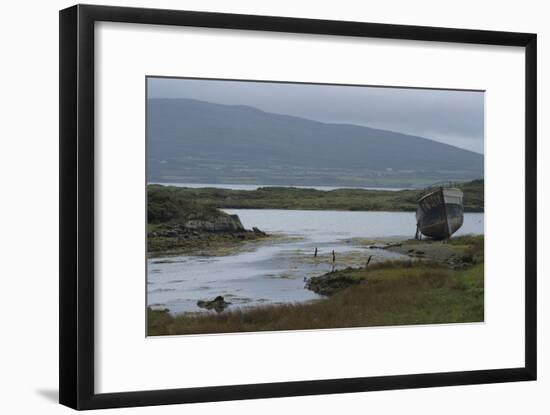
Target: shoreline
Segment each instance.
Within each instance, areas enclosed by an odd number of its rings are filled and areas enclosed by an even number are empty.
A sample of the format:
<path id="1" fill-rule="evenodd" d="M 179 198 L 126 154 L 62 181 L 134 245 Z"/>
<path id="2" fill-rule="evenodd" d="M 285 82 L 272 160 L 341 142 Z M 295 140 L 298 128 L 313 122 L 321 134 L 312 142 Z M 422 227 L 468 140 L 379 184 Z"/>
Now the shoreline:
<path id="1" fill-rule="evenodd" d="M 236 233 L 198 234 L 195 239 L 182 239 L 177 236 L 169 237 L 148 236 L 147 257 L 154 258 L 176 256 L 226 256 L 246 249 L 246 247 L 258 242 L 271 239 L 276 239 L 277 237 L 272 235 L 262 234 L 257 234 L 251 231 Z"/>
<path id="2" fill-rule="evenodd" d="M 321 190 L 288 186 L 284 187 L 268 186 L 259 188 L 255 190 L 241 190 L 211 187 L 183 187 L 155 184 L 148 184 L 147 189 L 148 194 L 162 193 L 172 199 L 192 200 L 196 205 L 202 208 L 231 209 L 267 209 L 302 210 L 366 211 L 373 212 L 383 211 L 392 212 L 416 212 L 418 198 L 424 193 L 426 189 L 386 190 L 373 190 L 358 188 L 338 188 L 331 190 Z M 484 180 L 480 179 L 467 182 L 457 183 L 456 186 L 464 192 L 464 212 L 480 213 L 484 211 Z"/>
<path id="3" fill-rule="evenodd" d="M 310 278 L 307 284 L 310 290 L 323 295 L 322 299 L 307 302 L 236 308 L 229 307 L 221 313 L 185 313 L 173 315 L 166 309 L 148 311 L 148 335 L 218 333 L 273 330 L 291 330 L 325 328 L 466 322 L 483 321 L 483 266 L 483 235 L 465 235 L 445 241 L 417 240 L 386 241 L 375 249 L 384 249 L 406 255 L 407 260 L 373 262 L 365 266 L 350 266 Z M 373 243 L 371 239 L 363 241 L 366 247 Z"/>
<path id="4" fill-rule="evenodd" d="M 251 183 L 247 184 L 227 183 L 195 183 L 148 181 L 147 185 L 156 185 L 177 187 L 184 188 L 212 188 L 234 190 L 253 191 L 261 188 L 272 187 L 279 188 L 284 187 L 302 189 L 311 189 L 324 191 L 328 191 L 340 189 L 360 190 L 389 191 L 416 190 L 422 189 L 422 187 L 398 187 L 376 186 L 360 186 L 344 185 L 334 186 L 326 185 L 328 186 L 321 185 L 317 186 L 313 185 L 296 185 L 274 184 L 257 184 Z"/>
<path id="5" fill-rule="evenodd" d="M 185 244 L 181 246 L 173 245 L 173 248 L 156 251 L 147 251 L 147 259 L 169 258 L 176 256 L 203 256 L 220 257 L 237 254 L 241 252 L 247 252 L 255 249 L 258 244 L 271 242 L 274 243 L 301 239 L 297 237 L 292 237 L 285 234 L 267 234 L 263 236 L 253 237 L 246 239 L 237 239 L 227 236 L 220 235 L 216 238 L 208 239 L 203 239 L 198 245 L 195 240 L 194 243 Z"/>

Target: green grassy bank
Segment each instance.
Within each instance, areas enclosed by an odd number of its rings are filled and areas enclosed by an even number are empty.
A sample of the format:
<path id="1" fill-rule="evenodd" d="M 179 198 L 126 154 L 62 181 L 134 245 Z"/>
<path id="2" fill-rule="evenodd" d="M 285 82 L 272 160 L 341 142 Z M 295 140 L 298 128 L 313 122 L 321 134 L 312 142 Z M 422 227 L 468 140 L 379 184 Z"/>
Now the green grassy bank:
<path id="1" fill-rule="evenodd" d="M 180 188 L 171 186 L 149 185 L 148 190 L 158 201 L 152 207 L 156 213 L 161 215 L 171 209 L 176 201 L 190 202 L 205 209 L 217 208 L 270 209 L 342 210 L 375 211 L 412 211 L 416 210 L 418 199 L 424 190 L 408 190 L 396 191 L 353 189 L 338 189 L 329 191 L 288 187 L 266 187 L 251 191 L 210 188 Z M 464 191 L 464 207 L 466 212 L 482 212 L 484 205 L 484 180 L 477 180 L 455 185 Z"/>

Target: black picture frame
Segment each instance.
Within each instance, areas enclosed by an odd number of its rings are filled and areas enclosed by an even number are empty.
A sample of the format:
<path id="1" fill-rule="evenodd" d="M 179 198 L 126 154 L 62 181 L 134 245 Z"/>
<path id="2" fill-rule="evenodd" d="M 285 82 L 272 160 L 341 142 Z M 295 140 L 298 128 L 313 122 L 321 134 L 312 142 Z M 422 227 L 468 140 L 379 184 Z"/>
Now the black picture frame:
<path id="1" fill-rule="evenodd" d="M 537 34 L 383 24 L 184 11 L 83 5 L 77 5 L 60 11 L 60 218 L 59 397 L 60 403 L 76 409 L 91 409 L 277 397 L 370 391 L 535 380 L 537 376 L 537 309 L 536 286 L 537 240 L 536 183 L 537 159 L 536 155 L 537 93 Z M 97 394 L 94 390 L 94 108 L 94 23 L 99 21 L 183 26 L 378 38 L 514 46 L 525 48 L 525 324 L 525 366 L 500 369 L 372 377 L 367 377 L 223 386 Z"/>

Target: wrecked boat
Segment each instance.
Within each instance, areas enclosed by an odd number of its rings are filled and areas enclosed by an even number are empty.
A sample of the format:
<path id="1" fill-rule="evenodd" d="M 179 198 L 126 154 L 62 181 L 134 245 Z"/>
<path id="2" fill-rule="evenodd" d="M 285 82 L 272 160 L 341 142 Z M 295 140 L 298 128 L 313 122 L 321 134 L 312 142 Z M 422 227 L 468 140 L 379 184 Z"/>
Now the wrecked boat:
<path id="1" fill-rule="evenodd" d="M 464 215 L 463 200 L 463 192 L 457 188 L 451 188 L 440 187 L 436 189 L 429 191 L 418 200 L 418 207 L 416 213 L 417 229 L 415 238 L 420 239 L 422 235 L 438 240 L 450 238 L 463 224 Z"/>

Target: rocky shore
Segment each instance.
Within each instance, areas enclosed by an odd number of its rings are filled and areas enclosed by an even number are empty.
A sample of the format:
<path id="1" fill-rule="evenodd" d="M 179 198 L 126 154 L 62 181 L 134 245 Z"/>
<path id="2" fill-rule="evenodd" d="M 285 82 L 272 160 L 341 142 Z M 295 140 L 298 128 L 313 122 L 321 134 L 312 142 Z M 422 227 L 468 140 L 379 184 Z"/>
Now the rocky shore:
<path id="1" fill-rule="evenodd" d="M 254 226 L 251 230 L 245 229 L 237 215 L 230 215 L 220 211 L 215 211 L 206 217 L 203 213 L 200 218 L 191 216 L 185 220 L 156 224 L 148 233 L 148 252 L 152 254 L 189 253 L 195 254 L 205 250 L 211 251 L 217 248 L 228 248 L 241 241 L 250 241 L 268 237 L 266 233 Z"/>
<path id="2" fill-rule="evenodd" d="M 453 269 L 461 269 L 483 261 L 483 237 L 464 236 L 444 241 L 424 240 L 420 241 L 416 240 L 407 240 L 397 244 L 391 244 L 383 248 L 417 259 L 426 259 L 444 264 Z"/>
<path id="3" fill-rule="evenodd" d="M 256 227 L 251 230 L 245 229 L 237 215 L 227 215 L 227 217 L 218 217 L 207 220 L 192 220 L 182 223 L 178 223 L 162 224 L 157 226 L 155 231 L 149 232 L 148 237 L 153 238 L 174 238 L 186 240 L 196 240 L 207 239 L 215 235 L 219 235 L 224 234 L 233 238 L 240 239 L 246 239 L 247 234 L 257 236 L 267 236 L 267 234 Z"/>
<path id="4" fill-rule="evenodd" d="M 321 295 L 328 296 L 332 295 L 341 290 L 355 285 L 368 283 L 366 282 L 368 281 L 355 278 L 354 279 L 353 272 L 359 269 L 349 267 L 343 270 L 334 271 L 309 279 L 304 287 Z"/>
<path id="5" fill-rule="evenodd" d="M 408 240 L 400 242 L 368 243 L 369 249 L 385 249 L 408 256 L 410 260 L 404 261 L 389 261 L 377 263 L 363 267 L 351 267 L 326 273 L 310 279 L 306 282 L 305 288 L 309 289 L 320 295 L 330 296 L 346 288 L 356 285 L 369 283 L 369 275 L 375 275 L 381 271 L 389 276 L 396 269 L 425 267 L 430 268 L 444 268 L 455 271 L 465 269 L 484 262 L 483 235 L 479 236 L 463 236 L 444 241 L 422 240 Z"/>

